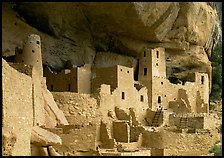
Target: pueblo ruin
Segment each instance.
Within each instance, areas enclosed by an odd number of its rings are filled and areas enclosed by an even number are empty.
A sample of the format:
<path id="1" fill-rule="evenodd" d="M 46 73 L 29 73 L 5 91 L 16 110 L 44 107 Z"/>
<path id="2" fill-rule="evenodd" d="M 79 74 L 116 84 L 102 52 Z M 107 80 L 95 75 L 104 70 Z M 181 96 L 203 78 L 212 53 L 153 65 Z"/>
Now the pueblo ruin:
<path id="1" fill-rule="evenodd" d="M 185 81 L 175 78 L 171 78 L 167 77 L 166 63 L 166 50 L 162 47 L 147 47 L 138 55 L 138 69 L 135 73 L 133 67 L 128 67 L 121 65 L 93 69 L 89 63 L 82 66 L 71 65 L 66 69 L 64 69 L 59 72 L 55 72 L 49 67 L 43 67 L 42 60 L 41 40 L 39 35 L 34 34 L 30 34 L 25 41 L 22 50 L 17 50 L 13 62 L 8 62 L 2 58 L 3 89 L 2 118 L 2 155 L 45 156 L 70 155 L 107 156 L 142 155 L 151 156 L 192 155 L 204 155 L 208 154 L 207 149 L 216 141 L 221 138 L 216 128 L 220 122 L 217 123 L 216 115 L 209 113 L 209 79 L 208 74 L 199 72 L 189 73 Z"/>

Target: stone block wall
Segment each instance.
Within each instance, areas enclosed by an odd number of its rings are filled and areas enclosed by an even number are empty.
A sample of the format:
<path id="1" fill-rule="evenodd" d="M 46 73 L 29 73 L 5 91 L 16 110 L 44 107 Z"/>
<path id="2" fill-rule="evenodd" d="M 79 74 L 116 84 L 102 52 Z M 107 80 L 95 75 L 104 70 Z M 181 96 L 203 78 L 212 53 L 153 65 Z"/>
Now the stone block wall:
<path id="1" fill-rule="evenodd" d="M 8 127 L 13 131 L 11 132 L 15 133 L 16 141 L 14 147 L 12 151 L 12 156 L 16 155 L 25 156 L 30 156 L 30 146 L 31 130 L 33 123 L 33 114 L 32 91 L 32 79 L 31 77 L 21 73 L 11 67 L 3 60 L 2 61 L 2 85 L 3 83 L 2 91 L 3 95 L 2 110 L 2 126 L 4 127 Z"/>

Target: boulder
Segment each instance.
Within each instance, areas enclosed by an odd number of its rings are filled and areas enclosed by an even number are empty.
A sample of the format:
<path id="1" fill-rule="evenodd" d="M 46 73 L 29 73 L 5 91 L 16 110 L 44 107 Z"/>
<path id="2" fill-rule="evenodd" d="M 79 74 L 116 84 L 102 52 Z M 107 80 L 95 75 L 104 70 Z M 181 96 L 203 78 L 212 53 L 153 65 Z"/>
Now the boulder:
<path id="1" fill-rule="evenodd" d="M 34 126 L 32 129 L 31 139 L 31 143 L 36 145 L 39 146 L 47 146 L 60 144 L 61 146 L 62 142 L 61 138 L 57 135 L 42 128 L 38 126 Z"/>

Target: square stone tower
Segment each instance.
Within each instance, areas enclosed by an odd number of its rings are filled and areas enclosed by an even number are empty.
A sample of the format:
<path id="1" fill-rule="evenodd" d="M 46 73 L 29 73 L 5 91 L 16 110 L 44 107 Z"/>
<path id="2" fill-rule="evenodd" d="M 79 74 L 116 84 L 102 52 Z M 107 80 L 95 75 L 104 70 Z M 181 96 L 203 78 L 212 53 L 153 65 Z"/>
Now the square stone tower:
<path id="1" fill-rule="evenodd" d="M 161 85 L 155 83 L 156 80 L 161 80 L 162 83 L 164 79 L 165 81 L 166 79 L 166 70 L 165 53 L 165 49 L 160 47 L 155 49 L 149 48 L 146 49 L 140 54 L 139 59 L 139 69 L 138 80 L 147 87 L 148 91 L 149 107 L 152 108 L 153 100 L 154 93 L 156 93 L 156 89 L 158 89 L 162 88 Z M 161 96 L 158 95 L 158 102 L 161 103 Z"/>

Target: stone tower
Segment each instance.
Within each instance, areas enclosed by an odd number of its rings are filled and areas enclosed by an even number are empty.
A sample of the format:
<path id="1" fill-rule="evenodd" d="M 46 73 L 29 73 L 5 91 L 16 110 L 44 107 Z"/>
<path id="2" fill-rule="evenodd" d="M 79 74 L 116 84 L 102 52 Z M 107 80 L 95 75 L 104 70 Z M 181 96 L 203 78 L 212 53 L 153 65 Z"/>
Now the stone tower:
<path id="1" fill-rule="evenodd" d="M 139 58 L 139 73 L 138 75 L 139 81 L 148 80 L 146 81 L 152 80 L 153 75 L 154 76 L 166 78 L 166 71 L 165 54 L 165 49 L 163 48 L 159 48 L 151 49 L 153 48 L 148 48 L 142 52 L 140 57 Z"/>
<path id="2" fill-rule="evenodd" d="M 23 51 L 16 54 L 14 62 L 20 63 L 24 63 L 24 64 L 33 66 L 39 74 L 41 78 L 42 77 L 43 77 L 42 57 L 41 51 L 41 47 L 40 36 L 39 36 L 35 34 L 29 34 L 25 42 L 24 43 L 23 47 Z"/>
<path id="3" fill-rule="evenodd" d="M 33 95 L 33 105 L 34 109 L 33 114 L 34 119 L 33 120 L 33 125 L 44 125 L 45 121 L 44 110 L 44 102 L 42 92 L 44 83 L 45 83 L 43 76 L 42 58 L 40 36 L 39 36 L 35 34 L 30 34 L 30 36 L 29 34 L 24 42 L 23 49 L 23 50 L 19 52 L 16 52 L 16 54 L 14 60 L 15 63 L 24 63 L 24 64 L 32 66 L 32 79 L 33 83 L 32 87 Z"/>
<path id="4" fill-rule="evenodd" d="M 140 54 L 139 61 L 139 69 L 138 80 L 147 87 L 148 91 L 149 107 L 151 108 L 155 105 L 151 105 L 153 104 L 153 98 L 158 97 L 159 101 L 161 97 L 159 94 L 156 94 L 158 89 L 162 88 L 160 84 L 159 86 L 156 82 L 158 80 L 162 80 L 160 81 L 166 80 L 166 71 L 165 54 L 165 50 L 166 49 L 158 47 L 160 48 L 153 48 L 155 49 L 149 48 L 145 50 Z M 161 102 L 160 100 L 159 103 Z"/>

